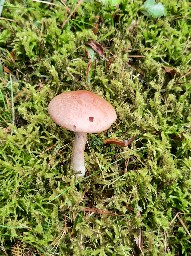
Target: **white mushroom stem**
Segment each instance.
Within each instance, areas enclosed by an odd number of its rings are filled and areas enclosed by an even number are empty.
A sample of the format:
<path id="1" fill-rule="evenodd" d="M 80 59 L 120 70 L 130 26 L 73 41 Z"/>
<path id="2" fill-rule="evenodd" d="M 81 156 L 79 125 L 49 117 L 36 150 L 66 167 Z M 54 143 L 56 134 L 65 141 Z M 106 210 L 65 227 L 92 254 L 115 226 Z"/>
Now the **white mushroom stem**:
<path id="1" fill-rule="evenodd" d="M 84 155 L 85 146 L 87 139 L 87 133 L 80 132 L 76 132 L 75 135 L 75 139 L 73 145 L 72 156 L 71 165 L 73 170 L 76 175 L 80 177 L 85 175 Z"/>

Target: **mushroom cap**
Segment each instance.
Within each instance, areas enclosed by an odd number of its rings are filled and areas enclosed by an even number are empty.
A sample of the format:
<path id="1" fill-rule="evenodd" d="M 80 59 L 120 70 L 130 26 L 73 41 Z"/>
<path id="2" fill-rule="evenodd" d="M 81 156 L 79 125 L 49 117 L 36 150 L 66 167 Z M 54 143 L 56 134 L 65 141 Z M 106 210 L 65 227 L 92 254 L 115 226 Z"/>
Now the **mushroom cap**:
<path id="1" fill-rule="evenodd" d="M 83 90 L 77 90 L 79 91 L 64 92 L 58 95 L 51 100 L 48 107 L 48 112 L 51 117 L 54 121 L 56 123 L 62 127 L 75 132 L 98 133 L 107 130 L 112 124 L 116 120 L 117 116 L 115 110 L 111 104 L 104 99 L 97 95 L 89 91 Z"/>

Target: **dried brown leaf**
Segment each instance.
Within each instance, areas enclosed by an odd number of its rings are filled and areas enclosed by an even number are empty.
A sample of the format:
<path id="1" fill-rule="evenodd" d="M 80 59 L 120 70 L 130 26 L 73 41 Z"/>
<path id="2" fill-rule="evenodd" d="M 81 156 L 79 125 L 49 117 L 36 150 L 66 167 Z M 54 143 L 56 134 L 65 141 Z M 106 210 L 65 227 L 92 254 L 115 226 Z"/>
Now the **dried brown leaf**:
<path id="1" fill-rule="evenodd" d="M 81 207 L 81 210 L 85 212 L 100 214 L 104 214 L 114 216 L 123 216 L 125 215 L 120 215 L 116 213 L 111 212 L 111 211 L 94 208 L 86 207 Z"/>
<path id="2" fill-rule="evenodd" d="M 169 74 L 173 77 L 177 74 L 180 73 L 173 67 L 167 66 L 163 66 L 163 67 L 165 71 L 165 72 Z"/>
<path id="3" fill-rule="evenodd" d="M 104 144 L 113 144 L 117 145 L 121 147 L 126 147 L 130 145 L 135 139 L 135 136 L 133 136 L 133 137 L 127 140 L 124 140 L 124 141 L 113 138 L 104 140 Z"/>
<path id="4" fill-rule="evenodd" d="M 99 29 L 99 24 L 97 23 L 95 23 L 93 29 L 93 33 L 96 34 L 98 33 Z"/>
<path id="5" fill-rule="evenodd" d="M 99 56 L 104 57 L 104 51 L 102 45 L 95 41 L 94 40 L 90 40 L 87 44 L 89 46 L 96 52 Z"/>
<path id="6" fill-rule="evenodd" d="M 12 73 L 9 69 L 9 67 L 8 69 L 5 65 L 4 67 L 4 71 L 5 73 L 12 74 Z"/>

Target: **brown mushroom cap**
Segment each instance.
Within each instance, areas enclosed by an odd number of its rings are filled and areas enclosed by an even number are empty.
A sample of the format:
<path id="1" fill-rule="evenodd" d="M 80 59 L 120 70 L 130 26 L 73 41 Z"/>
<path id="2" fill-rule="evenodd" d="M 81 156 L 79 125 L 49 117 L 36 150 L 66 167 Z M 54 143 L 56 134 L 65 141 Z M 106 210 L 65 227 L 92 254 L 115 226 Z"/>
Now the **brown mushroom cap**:
<path id="1" fill-rule="evenodd" d="M 116 119 L 117 118 L 116 113 L 114 109 L 111 104 L 104 99 L 97 95 L 89 91 L 83 90 L 78 91 L 64 92 L 58 95 L 51 100 L 49 104 L 48 109 L 49 114 L 54 121 L 56 123 L 62 127 L 75 132 L 98 133 L 107 130 Z"/>

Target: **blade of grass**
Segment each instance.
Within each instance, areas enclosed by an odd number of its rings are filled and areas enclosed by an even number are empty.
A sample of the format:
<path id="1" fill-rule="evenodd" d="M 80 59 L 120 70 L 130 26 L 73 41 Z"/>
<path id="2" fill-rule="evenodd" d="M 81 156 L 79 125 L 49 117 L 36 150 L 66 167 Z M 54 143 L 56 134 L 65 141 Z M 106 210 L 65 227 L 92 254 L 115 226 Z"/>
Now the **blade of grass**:
<path id="1" fill-rule="evenodd" d="M 13 84 L 11 75 L 10 74 L 10 79 L 8 83 L 8 86 L 10 90 L 11 96 L 11 106 L 12 120 L 12 124 L 13 126 L 11 130 L 11 136 L 13 132 L 13 128 L 15 124 L 15 116 L 14 103 L 14 99 L 13 88 Z"/>
<path id="2" fill-rule="evenodd" d="M 7 108 L 5 101 L 5 98 L 1 89 L 0 90 L 0 99 L 2 100 L 4 107 L 5 111 Z"/>

